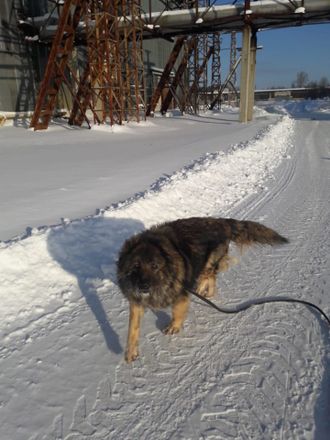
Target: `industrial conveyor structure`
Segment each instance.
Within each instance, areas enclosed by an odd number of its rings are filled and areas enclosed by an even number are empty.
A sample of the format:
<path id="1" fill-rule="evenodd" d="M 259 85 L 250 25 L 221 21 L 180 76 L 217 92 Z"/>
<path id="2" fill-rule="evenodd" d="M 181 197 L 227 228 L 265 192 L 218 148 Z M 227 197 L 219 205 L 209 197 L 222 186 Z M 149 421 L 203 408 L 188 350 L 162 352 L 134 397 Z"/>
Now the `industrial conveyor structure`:
<path id="1" fill-rule="evenodd" d="M 35 35 L 31 40 L 51 45 L 48 61 L 40 88 L 31 125 L 35 130 L 47 128 L 56 107 L 59 90 L 64 86 L 71 96 L 69 124 L 81 125 L 84 121 L 90 126 L 91 118 L 97 123 L 120 124 L 124 121 L 134 120 L 139 121 L 154 112 L 158 106 L 164 114 L 171 105 L 179 107 L 181 111 L 198 112 L 200 108 L 214 108 L 219 102 L 224 89 L 228 87 L 237 94 L 235 86 L 237 65 L 241 64 L 240 91 L 240 121 L 246 122 L 252 119 L 254 96 L 257 32 L 261 30 L 330 22 L 330 0 L 232 0 L 220 5 L 214 0 L 193 0 L 161 1 L 162 9 L 153 12 L 151 0 L 147 12 L 142 9 L 140 0 L 53 0 L 55 14 L 21 21 L 22 30 L 30 25 Z M 146 102 L 143 55 L 143 40 L 151 38 L 162 38 L 173 42 L 173 49 L 150 99 Z M 230 70 L 223 82 L 221 78 L 221 37 L 223 33 L 231 33 Z M 77 70 L 74 61 L 75 49 L 77 45 L 85 47 L 85 59 L 83 71 Z M 236 32 L 243 32 L 241 55 L 237 57 Z"/>

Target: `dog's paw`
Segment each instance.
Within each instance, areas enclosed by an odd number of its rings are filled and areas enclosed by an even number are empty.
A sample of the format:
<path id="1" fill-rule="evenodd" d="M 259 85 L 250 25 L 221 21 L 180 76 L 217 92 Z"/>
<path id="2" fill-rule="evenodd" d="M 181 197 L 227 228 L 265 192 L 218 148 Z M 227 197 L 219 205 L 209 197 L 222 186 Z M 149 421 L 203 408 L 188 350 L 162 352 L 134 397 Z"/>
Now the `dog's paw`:
<path id="1" fill-rule="evenodd" d="M 138 358 L 139 355 L 138 348 L 136 347 L 132 349 L 127 349 L 125 355 L 125 361 L 128 363 L 130 363 L 134 361 Z"/>
<path id="2" fill-rule="evenodd" d="M 200 290 L 202 289 L 198 289 L 197 292 L 198 294 L 204 297 L 207 297 L 209 291 L 207 287 L 206 289 Z"/>
<path id="3" fill-rule="evenodd" d="M 171 324 L 164 328 L 163 331 L 164 334 L 169 335 L 175 334 L 179 332 L 181 328 L 176 325 L 175 325 L 171 323 Z"/>
<path id="4" fill-rule="evenodd" d="M 214 289 L 211 289 L 207 291 L 206 290 L 205 295 L 202 295 L 206 298 L 212 298 L 214 297 L 216 292 L 215 291 Z"/>

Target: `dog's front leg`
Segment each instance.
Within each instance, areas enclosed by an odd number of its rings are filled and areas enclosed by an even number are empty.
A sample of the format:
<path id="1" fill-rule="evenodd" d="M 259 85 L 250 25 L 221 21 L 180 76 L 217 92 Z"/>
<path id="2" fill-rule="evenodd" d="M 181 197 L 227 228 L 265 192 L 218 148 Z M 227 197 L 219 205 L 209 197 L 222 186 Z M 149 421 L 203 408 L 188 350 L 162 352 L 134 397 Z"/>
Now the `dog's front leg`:
<path id="1" fill-rule="evenodd" d="M 129 363 L 135 360 L 138 356 L 138 342 L 140 330 L 140 326 L 142 315 L 143 317 L 144 309 L 141 305 L 139 305 L 133 302 L 130 302 L 130 306 L 129 325 L 128 333 L 127 346 L 125 356 L 125 360 Z"/>

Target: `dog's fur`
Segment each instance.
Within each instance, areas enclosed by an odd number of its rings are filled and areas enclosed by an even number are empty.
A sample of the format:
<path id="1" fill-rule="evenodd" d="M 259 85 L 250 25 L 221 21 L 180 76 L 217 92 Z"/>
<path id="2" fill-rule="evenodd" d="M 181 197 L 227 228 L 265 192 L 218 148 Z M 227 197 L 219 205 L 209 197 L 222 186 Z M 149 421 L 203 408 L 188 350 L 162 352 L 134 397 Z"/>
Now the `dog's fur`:
<path id="1" fill-rule="evenodd" d="M 255 222 L 206 217 L 181 219 L 155 226 L 132 237 L 125 242 L 120 252 L 117 269 L 118 281 L 123 294 L 128 299 L 130 306 L 130 311 L 128 339 L 125 358 L 128 363 L 134 360 L 138 357 L 138 343 L 140 323 L 145 307 L 159 309 L 172 306 L 172 321 L 163 331 L 167 334 L 178 333 L 182 326 L 187 313 L 189 304 L 189 295 L 184 288 L 196 289 L 198 293 L 207 297 L 211 297 L 215 294 L 217 273 L 226 269 L 228 265 L 228 252 L 230 240 L 243 247 L 254 243 L 274 245 L 287 243 L 289 241 L 273 230 Z"/>

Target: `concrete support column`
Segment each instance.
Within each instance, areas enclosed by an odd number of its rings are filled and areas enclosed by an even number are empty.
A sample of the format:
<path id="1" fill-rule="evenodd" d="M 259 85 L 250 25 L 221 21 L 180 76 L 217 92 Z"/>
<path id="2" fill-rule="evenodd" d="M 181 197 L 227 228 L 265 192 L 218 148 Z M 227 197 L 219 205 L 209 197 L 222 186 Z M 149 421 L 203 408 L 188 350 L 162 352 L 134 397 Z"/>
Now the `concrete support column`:
<path id="1" fill-rule="evenodd" d="M 243 38 L 241 60 L 241 68 L 240 91 L 240 122 L 247 122 L 253 120 L 254 93 L 255 89 L 255 79 L 256 57 L 257 41 L 256 34 L 252 32 L 251 26 L 247 23 L 243 30 Z"/>

